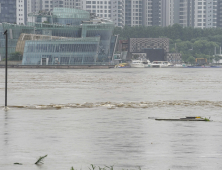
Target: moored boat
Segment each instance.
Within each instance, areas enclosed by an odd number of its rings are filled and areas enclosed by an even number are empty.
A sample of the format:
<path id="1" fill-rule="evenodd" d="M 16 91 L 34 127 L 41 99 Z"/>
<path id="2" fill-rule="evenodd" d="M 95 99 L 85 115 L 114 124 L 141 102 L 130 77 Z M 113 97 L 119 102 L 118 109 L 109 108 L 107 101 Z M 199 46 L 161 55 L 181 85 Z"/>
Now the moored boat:
<path id="1" fill-rule="evenodd" d="M 170 66 L 171 64 L 167 61 L 153 61 L 151 66 L 153 67 L 151 68 L 165 68 Z"/>
<path id="2" fill-rule="evenodd" d="M 134 68 L 146 68 L 151 67 L 151 62 L 149 60 L 145 59 L 139 59 L 135 60 L 132 60 L 130 64 L 131 67 Z"/>
<path id="3" fill-rule="evenodd" d="M 115 68 L 130 68 L 130 65 L 127 63 L 121 63 L 117 65 L 116 64 Z"/>

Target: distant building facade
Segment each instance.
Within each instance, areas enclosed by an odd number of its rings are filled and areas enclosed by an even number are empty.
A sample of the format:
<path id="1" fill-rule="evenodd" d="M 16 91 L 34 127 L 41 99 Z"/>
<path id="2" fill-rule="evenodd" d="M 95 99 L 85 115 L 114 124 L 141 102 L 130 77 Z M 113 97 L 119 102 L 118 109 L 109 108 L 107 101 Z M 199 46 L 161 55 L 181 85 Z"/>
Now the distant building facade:
<path id="1" fill-rule="evenodd" d="M 117 51 L 128 51 L 128 40 L 119 40 L 118 44 Z"/>
<path id="2" fill-rule="evenodd" d="M 161 26 L 163 27 L 172 25 L 177 23 L 184 27 L 205 28 L 220 27 L 222 21 L 222 15 L 221 0 L 0 0 L 1 9 L 0 12 L 0 22 L 7 22 L 12 23 L 25 24 L 27 20 L 27 14 L 34 12 L 36 13 L 40 11 L 52 11 L 53 9 L 58 7 L 63 8 L 67 8 L 82 9 L 95 14 L 101 18 L 108 19 L 112 20 L 116 26 L 122 27 L 126 25 L 129 26 Z"/>
<path id="3" fill-rule="evenodd" d="M 129 59 L 136 55 L 137 56 L 141 57 L 141 56 L 145 57 L 151 61 L 151 62 L 156 61 L 167 61 L 173 64 L 178 64 L 182 63 L 181 54 L 179 53 L 169 53 L 169 39 L 167 38 L 131 38 L 129 39 L 128 52 L 128 57 Z"/>
<path id="4" fill-rule="evenodd" d="M 143 12 L 144 14 L 143 8 L 144 0 L 125 0 L 125 25 L 130 26 L 138 26 L 143 25 Z"/>
<path id="5" fill-rule="evenodd" d="M 6 22 L 10 23 L 25 24 L 26 24 L 27 18 L 27 0 L 0 0 L 0 23 Z"/>
<path id="6" fill-rule="evenodd" d="M 167 53 L 167 58 L 166 56 L 167 61 L 173 64 L 181 64 L 182 63 L 182 59 L 181 56 L 183 56 L 179 53 Z"/>
<path id="7" fill-rule="evenodd" d="M 125 7 L 125 0 L 107 0 L 103 1 L 99 0 L 82 0 L 82 9 L 95 14 L 99 17 L 102 18 L 104 18 L 112 20 L 115 24 L 115 26 L 117 26 L 121 27 L 125 25 L 124 13 Z"/>
<path id="8" fill-rule="evenodd" d="M 27 0 L 27 14 L 35 12 L 36 13 L 42 11 L 51 11 L 56 7 L 66 8 L 70 8 L 81 9 L 82 8 L 81 3 L 82 5 L 81 0 Z"/>
<path id="9" fill-rule="evenodd" d="M 192 21 L 191 25 L 196 28 L 209 28 L 216 27 L 217 25 L 217 6 L 220 1 L 216 0 L 203 0 L 199 1 L 195 0 L 191 5 L 193 6 L 193 11 L 192 11 L 194 16 L 195 16 L 193 21 Z M 222 10 L 221 8 L 220 10 Z"/>
<path id="10" fill-rule="evenodd" d="M 222 1 L 218 1 L 217 8 L 217 27 L 218 27 L 222 28 Z"/>
<path id="11" fill-rule="evenodd" d="M 177 23 L 184 27 L 207 28 L 216 27 L 219 20 L 217 18 L 221 16 L 219 14 L 222 9 L 218 6 L 222 2 L 219 0 L 125 0 L 125 25 L 132 26 L 137 26 L 141 25 L 146 26 L 167 26 L 172 25 Z"/>
<path id="12" fill-rule="evenodd" d="M 166 60 L 167 53 L 169 52 L 169 39 L 167 38 L 131 38 L 129 39 L 128 54 L 128 58 L 132 58 L 132 55 L 136 53 L 146 53 L 146 57 L 152 62 L 153 61 L 162 61 Z"/>
<path id="13" fill-rule="evenodd" d="M 169 39 L 167 38 L 130 38 L 129 41 L 129 52 L 133 53 L 134 52 L 142 52 L 142 50 L 147 49 L 164 49 L 164 52 L 167 53 L 169 52 Z"/>
<path id="14" fill-rule="evenodd" d="M 89 12 L 83 10 L 67 8 L 54 8 L 52 12 L 30 13 L 29 15 L 31 22 L 28 22 L 27 25 L 22 25 L 6 23 L 5 22 L 0 25 L 0 32 L 3 32 L 9 29 L 8 50 L 9 57 L 13 52 L 21 52 L 23 56 L 22 64 L 27 65 L 80 65 L 101 63 L 110 61 L 113 55 L 116 46 L 117 36 L 113 36 L 114 24 L 113 22 L 99 18 L 92 18 Z M 5 57 L 4 44 L 0 44 L 0 55 Z M 4 37 L 0 35 L 0 42 L 3 42 Z"/>

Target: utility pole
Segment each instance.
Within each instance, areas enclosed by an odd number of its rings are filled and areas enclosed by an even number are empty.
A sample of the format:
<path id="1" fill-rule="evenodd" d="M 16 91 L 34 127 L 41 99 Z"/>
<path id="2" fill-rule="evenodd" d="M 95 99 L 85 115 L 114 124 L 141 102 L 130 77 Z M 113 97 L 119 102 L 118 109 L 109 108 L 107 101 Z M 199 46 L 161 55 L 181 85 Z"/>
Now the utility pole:
<path id="1" fill-rule="evenodd" d="M 7 63 L 8 65 L 7 60 L 7 54 L 8 50 L 7 52 L 8 46 L 8 42 L 7 31 L 7 29 L 4 33 L 6 39 L 5 40 L 5 110 L 7 106 Z"/>

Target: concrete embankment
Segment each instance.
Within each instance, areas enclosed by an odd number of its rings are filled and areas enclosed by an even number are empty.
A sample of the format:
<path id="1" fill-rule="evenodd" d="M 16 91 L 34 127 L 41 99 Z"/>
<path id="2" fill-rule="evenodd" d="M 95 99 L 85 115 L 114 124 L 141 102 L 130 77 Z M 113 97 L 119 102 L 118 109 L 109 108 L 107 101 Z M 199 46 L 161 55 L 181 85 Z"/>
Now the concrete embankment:
<path id="1" fill-rule="evenodd" d="M 114 65 L 8 65 L 8 68 L 12 68 L 27 69 L 106 69 L 113 68 L 116 66 Z M 5 65 L 0 65 L 0 68 L 5 68 Z"/>

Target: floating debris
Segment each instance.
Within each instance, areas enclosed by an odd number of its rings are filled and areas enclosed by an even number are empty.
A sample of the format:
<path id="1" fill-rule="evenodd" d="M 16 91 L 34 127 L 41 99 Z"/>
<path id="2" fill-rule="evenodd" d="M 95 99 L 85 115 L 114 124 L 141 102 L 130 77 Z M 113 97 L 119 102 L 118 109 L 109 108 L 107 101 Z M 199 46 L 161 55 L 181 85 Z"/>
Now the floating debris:
<path id="1" fill-rule="evenodd" d="M 22 163 L 16 163 L 18 162 L 14 163 L 16 165 L 22 165 Z"/>
<path id="2" fill-rule="evenodd" d="M 43 161 L 46 156 L 47 158 L 47 155 L 41 157 L 34 163 L 37 164 L 43 164 Z"/>
<path id="3" fill-rule="evenodd" d="M 186 118 L 172 119 L 161 119 L 157 118 L 154 120 L 161 121 L 210 121 L 210 117 L 208 120 L 208 118 L 196 117 L 186 117 Z"/>

